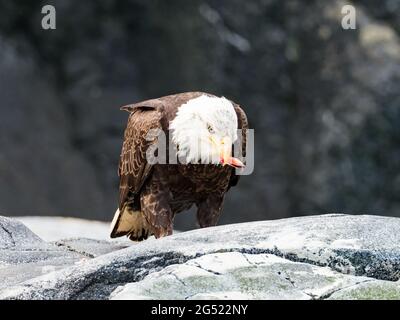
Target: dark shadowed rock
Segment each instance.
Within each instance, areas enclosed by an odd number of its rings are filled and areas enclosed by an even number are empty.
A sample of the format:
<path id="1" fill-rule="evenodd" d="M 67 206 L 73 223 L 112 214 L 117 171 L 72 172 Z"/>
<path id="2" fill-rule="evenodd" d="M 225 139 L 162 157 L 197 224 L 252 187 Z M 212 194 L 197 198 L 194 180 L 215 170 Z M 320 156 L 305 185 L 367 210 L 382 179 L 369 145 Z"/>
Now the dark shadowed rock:
<path id="1" fill-rule="evenodd" d="M 4 289 L 0 293 L 2 299 L 160 299 L 244 298 L 249 299 L 324 299 L 345 297 L 398 298 L 400 273 L 400 219 L 375 216 L 356 216 L 334 214 L 328 215 L 246 223 L 222 226 L 181 233 L 160 240 L 152 239 L 91 259 L 82 260 L 76 264 Z M 79 240 L 74 240 L 76 249 L 80 246 Z M 87 245 L 83 241 L 81 249 Z"/>

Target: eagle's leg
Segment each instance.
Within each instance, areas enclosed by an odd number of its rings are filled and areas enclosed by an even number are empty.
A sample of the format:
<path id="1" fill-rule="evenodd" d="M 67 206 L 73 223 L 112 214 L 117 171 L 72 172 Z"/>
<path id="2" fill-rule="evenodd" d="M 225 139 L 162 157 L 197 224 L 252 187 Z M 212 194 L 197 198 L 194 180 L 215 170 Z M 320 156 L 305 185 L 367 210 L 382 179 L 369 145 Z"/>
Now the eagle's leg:
<path id="1" fill-rule="evenodd" d="M 217 224 L 221 213 L 224 199 L 224 195 L 215 194 L 211 194 L 203 201 L 197 204 L 198 209 L 197 214 L 197 219 L 198 225 L 202 228 L 214 226 Z"/>
<path id="2" fill-rule="evenodd" d="M 148 223 L 151 227 L 155 237 L 158 238 L 170 235 L 173 233 L 173 223 L 174 215 L 170 207 L 170 194 L 168 186 L 164 183 L 163 179 L 159 179 L 157 174 L 155 171 L 152 178 L 141 195 L 141 210 Z"/>

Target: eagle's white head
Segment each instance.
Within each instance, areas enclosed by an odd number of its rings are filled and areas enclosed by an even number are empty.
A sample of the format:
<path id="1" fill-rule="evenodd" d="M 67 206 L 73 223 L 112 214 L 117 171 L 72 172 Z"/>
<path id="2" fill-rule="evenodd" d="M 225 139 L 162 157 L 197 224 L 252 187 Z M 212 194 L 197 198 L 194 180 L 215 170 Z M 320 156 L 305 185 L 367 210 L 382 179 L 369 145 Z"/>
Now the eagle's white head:
<path id="1" fill-rule="evenodd" d="M 180 159 L 184 159 L 188 163 L 210 163 L 215 164 L 230 165 L 234 167 L 244 167 L 243 163 L 238 159 L 232 157 L 232 145 L 237 139 L 237 132 L 238 124 L 236 112 L 231 102 L 225 98 L 213 97 L 202 95 L 187 102 L 179 107 L 176 117 L 170 124 L 170 128 L 172 131 L 172 139 L 178 149 L 178 155 Z"/>

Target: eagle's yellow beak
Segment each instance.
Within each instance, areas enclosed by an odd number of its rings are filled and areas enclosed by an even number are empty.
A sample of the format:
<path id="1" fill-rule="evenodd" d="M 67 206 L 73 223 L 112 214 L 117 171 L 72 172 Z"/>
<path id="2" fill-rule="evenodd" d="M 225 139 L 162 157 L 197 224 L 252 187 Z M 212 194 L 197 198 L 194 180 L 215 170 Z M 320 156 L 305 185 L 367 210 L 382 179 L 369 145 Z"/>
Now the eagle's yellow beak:
<path id="1" fill-rule="evenodd" d="M 232 144 L 229 139 L 226 139 L 226 138 L 221 140 L 220 145 L 220 164 L 224 165 L 228 165 L 237 168 L 243 168 L 244 164 L 238 159 L 231 156 L 232 150 Z"/>
<path id="2" fill-rule="evenodd" d="M 220 160 L 220 164 L 224 165 L 228 165 L 233 167 L 236 168 L 243 168 L 244 166 L 244 164 L 237 158 L 229 156 L 221 156 Z"/>

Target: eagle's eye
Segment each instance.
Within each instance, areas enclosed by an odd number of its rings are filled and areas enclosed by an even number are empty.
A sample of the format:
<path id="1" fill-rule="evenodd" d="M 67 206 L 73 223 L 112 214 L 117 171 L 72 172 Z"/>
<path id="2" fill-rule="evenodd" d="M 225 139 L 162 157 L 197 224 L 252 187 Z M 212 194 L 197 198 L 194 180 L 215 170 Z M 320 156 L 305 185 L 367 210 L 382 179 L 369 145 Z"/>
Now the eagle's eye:
<path id="1" fill-rule="evenodd" d="M 207 124 L 207 128 L 209 132 L 209 133 L 214 134 L 215 132 L 213 127 L 209 124 Z"/>

